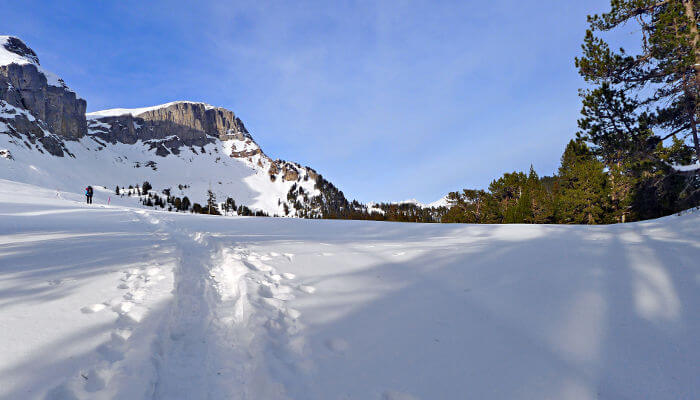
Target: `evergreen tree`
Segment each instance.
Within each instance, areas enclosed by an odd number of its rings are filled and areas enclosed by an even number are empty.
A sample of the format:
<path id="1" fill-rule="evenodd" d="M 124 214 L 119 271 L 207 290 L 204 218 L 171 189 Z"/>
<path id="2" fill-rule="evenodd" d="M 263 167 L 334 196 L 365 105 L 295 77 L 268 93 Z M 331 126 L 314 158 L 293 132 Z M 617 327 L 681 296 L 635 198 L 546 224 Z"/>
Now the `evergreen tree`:
<path id="1" fill-rule="evenodd" d="M 531 165 L 526 184 L 526 192 L 530 203 L 529 208 L 529 213 L 524 222 L 541 224 L 554 222 L 554 210 L 555 210 L 553 198 L 554 195 L 552 191 L 548 191 L 543 182 L 535 171 L 533 166 Z"/>
<path id="2" fill-rule="evenodd" d="M 521 201 L 528 177 L 522 172 L 505 173 L 501 178 L 493 181 L 489 186 L 489 190 L 494 199 L 498 204 L 500 217 L 498 223 L 521 223 L 526 222 L 526 217 L 531 214 L 529 200 L 529 196 L 526 194 L 525 198 Z"/>
<path id="3" fill-rule="evenodd" d="M 584 117 L 581 121 L 583 137 L 600 147 L 608 160 L 618 152 L 643 151 L 653 150 L 655 146 L 650 146 L 645 141 L 663 141 L 676 135 L 692 138 L 696 159 L 700 159 L 700 144 L 697 131 L 698 117 L 700 110 L 700 44 L 698 32 L 699 0 L 611 0 L 610 12 L 587 17 L 590 25 L 584 40 L 582 57 L 575 59 L 580 74 L 589 82 L 597 86 L 594 90 L 583 91 L 584 103 Z M 636 22 L 640 28 L 638 33 L 641 44 L 639 54 L 628 55 L 624 49 L 613 51 L 603 39 L 595 36 L 595 31 L 611 31 L 629 22 Z"/>
<path id="4" fill-rule="evenodd" d="M 206 212 L 209 214 L 219 214 L 218 211 L 216 201 L 216 197 L 214 193 L 210 188 L 207 192 L 207 207 Z"/>
<path id="5" fill-rule="evenodd" d="M 612 0 L 610 11 L 600 15 L 589 16 L 590 28 L 587 32 L 582 46 L 583 55 L 575 60 L 579 72 L 594 88 L 581 91 L 583 106 L 577 137 L 591 144 L 593 150 L 605 164 L 609 172 L 610 206 L 613 219 L 621 223 L 629 219 L 658 217 L 700 203 L 698 176 L 683 176 L 670 168 L 668 164 L 688 164 L 700 159 L 700 146 L 697 129 L 700 112 L 700 39 L 698 32 L 699 0 Z M 615 51 L 595 33 L 615 30 L 628 22 L 636 22 L 640 28 L 637 32 L 641 44 L 639 53 L 630 55 L 623 49 Z"/>
<path id="6" fill-rule="evenodd" d="M 181 210 L 186 211 L 190 209 L 191 203 L 188 197 L 186 196 L 184 196 L 181 201 Z"/>
<path id="7" fill-rule="evenodd" d="M 608 208 L 608 198 L 607 177 L 604 171 L 604 166 L 594 155 L 584 142 L 571 140 L 567 146 L 563 155 L 558 175 L 559 185 L 559 193 L 557 215 L 557 221 L 561 223 L 596 224 L 607 222 L 606 217 L 606 208 Z"/>
<path id="8" fill-rule="evenodd" d="M 152 188 L 151 184 L 147 181 L 144 181 L 142 185 L 142 190 L 144 194 L 148 193 Z"/>
<path id="9" fill-rule="evenodd" d="M 120 190 L 119 186 L 116 186 L 115 193 L 116 195 L 120 195 Z"/>

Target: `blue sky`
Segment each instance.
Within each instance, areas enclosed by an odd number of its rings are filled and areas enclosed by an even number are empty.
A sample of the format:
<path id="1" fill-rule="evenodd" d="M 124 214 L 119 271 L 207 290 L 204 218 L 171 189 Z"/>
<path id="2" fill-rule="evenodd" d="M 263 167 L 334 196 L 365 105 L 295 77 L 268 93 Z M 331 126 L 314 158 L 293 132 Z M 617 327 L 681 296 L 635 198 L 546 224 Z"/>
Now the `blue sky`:
<path id="1" fill-rule="evenodd" d="M 482 188 L 506 171 L 527 170 L 532 163 L 541 175 L 555 172 L 565 144 L 575 133 L 580 104 L 576 91 L 583 84 L 573 65 L 586 29 L 586 14 L 605 12 L 610 1 L 512 0 L 436 2 L 432 1 L 199 2 L 161 1 L 7 1 L 0 8 L 0 34 L 18 35 L 37 52 L 44 67 L 56 73 L 88 101 L 88 111 L 107 108 L 148 106 L 176 100 L 202 101 L 234 110 L 268 155 L 310 165 L 343 190 L 348 197 L 364 201 L 388 201 L 412 198 L 427 202 L 464 187 Z"/>

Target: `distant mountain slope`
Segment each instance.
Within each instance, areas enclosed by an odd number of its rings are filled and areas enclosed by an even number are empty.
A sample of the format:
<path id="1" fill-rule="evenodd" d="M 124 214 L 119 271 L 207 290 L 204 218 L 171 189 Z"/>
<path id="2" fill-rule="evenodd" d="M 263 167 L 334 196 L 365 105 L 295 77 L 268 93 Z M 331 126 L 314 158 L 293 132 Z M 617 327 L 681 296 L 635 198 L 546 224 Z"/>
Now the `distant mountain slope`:
<path id="1" fill-rule="evenodd" d="M 182 197 L 187 196 L 192 203 L 204 203 L 210 189 L 220 203 L 231 197 L 237 204 L 273 216 L 340 218 L 347 219 L 382 219 L 431 222 L 440 220 L 441 211 L 421 210 L 444 205 L 439 202 L 426 205 L 415 202 L 394 207 L 389 204 L 374 208 L 348 199 L 342 191 L 310 167 L 269 157 L 256 142 L 239 117 L 232 111 L 201 102 L 177 101 L 159 105 L 131 109 L 119 108 L 85 113 L 87 103 L 68 87 L 62 79 L 41 67 L 37 54 L 17 37 L 0 36 L 0 174 L 0 178 L 34 184 L 63 191 L 79 191 L 87 185 L 100 185 L 110 188 L 134 186 L 148 181 L 157 192 L 167 191 L 173 196 Z"/>
<path id="2" fill-rule="evenodd" d="M 89 184 L 97 184 L 109 187 L 135 185 L 148 180 L 158 192 L 169 188 L 174 195 L 187 196 L 193 201 L 203 202 L 208 189 L 212 190 L 221 202 L 230 196 L 238 203 L 274 216 L 321 216 L 325 196 L 315 187 L 334 187 L 311 168 L 295 163 L 269 158 L 254 140 L 241 121 L 232 111 L 198 102 L 181 101 L 136 109 L 112 109 L 85 114 L 86 101 L 78 97 L 60 78 L 40 67 L 37 55 L 17 37 L 1 36 L 0 41 L 0 161 L 3 165 L 0 177 L 65 190 L 77 190 Z"/>

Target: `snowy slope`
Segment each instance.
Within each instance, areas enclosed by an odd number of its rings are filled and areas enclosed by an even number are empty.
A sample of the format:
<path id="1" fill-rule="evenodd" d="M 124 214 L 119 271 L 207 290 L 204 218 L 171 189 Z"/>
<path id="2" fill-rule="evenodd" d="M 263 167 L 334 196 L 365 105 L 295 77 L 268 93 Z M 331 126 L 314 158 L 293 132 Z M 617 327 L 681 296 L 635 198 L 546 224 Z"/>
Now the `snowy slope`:
<path id="1" fill-rule="evenodd" d="M 41 68 L 37 54 L 17 37 L 0 36 L 0 69 L 8 73 L 0 82 L 0 92 L 4 96 L 0 101 L 0 178 L 43 186 L 62 191 L 75 191 L 88 185 L 100 185 L 111 188 L 139 185 L 148 180 L 158 193 L 167 188 L 173 196 L 187 196 L 192 202 L 204 203 L 208 190 L 212 189 L 221 203 L 231 196 L 238 204 L 273 215 L 286 216 L 300 216 L 302 207 L 312 215 L 319 213 L 310 207 L 313 198 L 321 193 L 315 189 L 317 173 L 309 168 L 293 163 L 269 158 L 255 142 L 234 112 L 203 103 L 180 101 L 136 109 L 114 109 L 85 114 L 85 101 L 77 98 L 59 77 Z M 28 65 L 34 79 L 27 78 L 19 67 Z"/>
<path id="2" fill-rule="evenodd" d="M 399 205 L 406 204 L 414 205 L 421 208 L 433 208 L 446 207 L 449 205 L 447 200 L 447 196 L 443 197 L 430 203 L 423 203 L 415 199 L 409 199 L 397 202 L 390 203 Z"/>
<path id="3" fill-rule="evenodd" d="M 0 399 L 414 399 L 692 399 L 700 397 L 700 265 L 700 212 L 639 223 L 607 226 L 471 225 L 413 224 L 201 216 L 137 209 L 126 197 L 107 205 L 82 205 L 82 195 L 0 180 Z"/>
<path id="4" fill-rule="evenodd" d="M 278 179 L 271 181 L 268 171 L 268 161 L 259 156 L 249 158 L 230 158 L 231 151 L 248 148 L 251 144 L 233 139 L 206 145 L 204 151 L 183 147 L 180 154 L 170 154 L 165 157 L 156 156 L 148 144 L 141 141 L 133 145 L 118 143 L 114 144 L 106 143 L 89 135 L 77 141 L 66 141 L 65 146 L 74 157 L 56 157 L 38 150 L 39 145 L 28 146 L 22 140 L 3 134 L 0 125 L 0 151 L 5 150 L 12 158 L 0 157 L 0 178 L 34 184 L 63 191 L 77 191 L 88 185 L 100 185 L 111 188 L 140 184 L 148 180 L 157 192 L 170 188 L 173 195 L 178 196 L 186 195 L 194 202 L 204 203 L 209 187 L 216 195 L 220 202 L 231 196 L 238 204 L 265 211 L 270 215 L 284 215 L 283 207 L 278 200 L 286 201 L 289 190 L 295 183 L 312 196 L 317 195 L 313 179 L 301 179 L 299 183 Z M 188 186 L 182 190 L 178 189 L 178 185 Z M 106 198 L 96 198 L 96 201 L 106 201 Z M 306 170 L 300 168 L 303 174 L 307 174 Z"/>

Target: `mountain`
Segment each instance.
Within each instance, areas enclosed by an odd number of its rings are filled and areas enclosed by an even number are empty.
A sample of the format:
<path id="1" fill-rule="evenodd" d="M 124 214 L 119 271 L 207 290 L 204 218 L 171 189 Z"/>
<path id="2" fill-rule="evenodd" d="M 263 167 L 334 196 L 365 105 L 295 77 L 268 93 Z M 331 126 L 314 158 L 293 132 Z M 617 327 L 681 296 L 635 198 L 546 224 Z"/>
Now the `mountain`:
<path id="1" fill-rule="evenodd" d="M 178 101 L 151 107 L 132 109 L 112 109 L 85 114 L 87 104 L 56 75 L 43 69 L 35 52 L 16 37 L 0 36 L 0 148 L 1 178 L 55 188 L 59 191 L 77 190 L 88 185 L 100 185 L 111 188 L 136 185 L 148 180 L 158 193 L 168 189 L 173 196 L 186 196 L 194 202 L 204 202 L 208 190 L 212 191 L 220 202 L 230 197 L 237 203 L 270 215 L 318 217 L 350 205 L 341 192 L 312 168 L 295 163 L 269 157 L 254 140 L 242 121 L 232 111 L 200 102 Z"/>
<path id="2" fill-rule="evenodd" d="M 414 205 L 420 208 L 436 208 L 445 207 L 448 205 L 447 196 L 443 197 L 430 203 L 423 203 L 415 199 L 409 199 L 397 202 L 392 203 L 390 204 L 405 205 Z"/>

